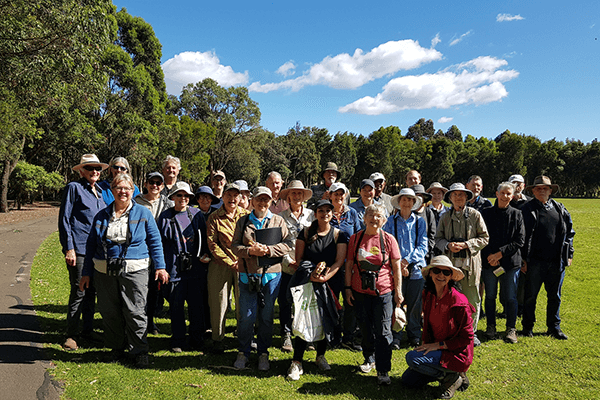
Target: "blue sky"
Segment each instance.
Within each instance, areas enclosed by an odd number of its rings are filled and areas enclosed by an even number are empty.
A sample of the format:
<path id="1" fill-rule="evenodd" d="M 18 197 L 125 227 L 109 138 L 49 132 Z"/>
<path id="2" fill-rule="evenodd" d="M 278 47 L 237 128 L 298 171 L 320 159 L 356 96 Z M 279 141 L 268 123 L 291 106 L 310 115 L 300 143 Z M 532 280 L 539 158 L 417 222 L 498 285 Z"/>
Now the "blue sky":
<path id="1" fill-rule="evenodd" d="M 346 131 L 367 135 L 382 126 L 398 125 L 403 133 L 420 118 L 433 119 L 436 128 L 445 131 L 454 124 L 466 135 L 494 137 L 506 130 L 536 136 L 542 140 L 575 138 L 588 143 L 600 135 L 600 1 L 514 1 L 369 1 L 230 1 L 217 3 L 202 1 L 113 0 L 118 9 L 126 8 L 130 14 L 141 17 L 152 25 L 163 47 L 162 63 L 169 93 L 179 95 L 182 86 L 210 77 L 223 86 L 240 85 L 249 87 L 251 98 L 259 103 L 263 128 L 283 135 L 298 122 L 303 126 L 326 128 L 333 134 Z"/>

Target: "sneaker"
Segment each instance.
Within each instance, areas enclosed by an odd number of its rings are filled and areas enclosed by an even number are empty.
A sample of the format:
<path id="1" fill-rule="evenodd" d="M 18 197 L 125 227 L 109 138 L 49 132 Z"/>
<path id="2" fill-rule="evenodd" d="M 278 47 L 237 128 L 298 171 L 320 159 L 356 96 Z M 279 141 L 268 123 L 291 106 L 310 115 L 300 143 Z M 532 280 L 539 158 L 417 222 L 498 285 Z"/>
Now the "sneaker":
<path id="1" fill-rule="evenodd" d="M 136 359 L 135 366 L 138 368 L 147 368 L 149 365 L 149 361 L 148 354 L 144 353 L 136 355 Z"/>
<path id="2" fill-rule="evenodd" d="M 477 347 L 481 345 L 481 341 L 480 340 L 477 336 L 478 335 L 474 335 L 474 340 L 473 338 L 474 346 L 475 347 Z"/>
<path id="3" fill-rule="evenodd" d="M 456 391 L 462 384 L 462 379 L 459 373 L 455 372 L 451 372 L 446 374 L 442 381 L 440 386 L 441 390 L 441 394 L 439 398 L 442 399 L 451 399 L 454 395 Z"/>
<path id="4" fill-rule="evenodd" d="M 270 369 L 270 365 L 267 353 L 261 353 L 258 360 L 258 370 L 261 371 L 267 371 Z"/>
<path id="5" fill-rule="evenodd" d="M 246 367 L 246 365 L 248 361 L 248 359 L 243 352 L 239 352 L 236 360 L 234 363 L 234 368 L 239 370 L 247 368 Z"/>
<path id="6" fill-rule="evenodd" d="M 63 349 L 67 350 L 68 351 L 73 351 L 78 349 L 78 346 L 76 341 L 72 338 L 67 338 L 63 345 Z"/>
<path id="7" fill-rule="evenodd" d="M 470 385 L 470 383 L 469 379 L 466 374 L 466 372 L 464 372 L 459 373 L 459 374 L 462 379 L 462 383 L 461 386 L 456 390 L 463 392 L 467 390 Z"/>
<path id="8" fill-rule="evenodd" d="M 294 381 L 298 381 L 299 380 L 301 375 L 303 375 L 303 368 L 301 363 L 296 361 L 292 361 L 287 373 L 287 378 L 290 380 Z"/>
<path id="9" fill-rule="evenodd" d="M 506 332 L 505 338 L 505 342 L 514 344 L 518 342 L 516 330 L 515 328 L 508 328 Z"/>
<path id="10" fill-rule="evenodd" d="M 331 368 L 324 356 L 325 355 L 321 355 L 316 358 L 315 362 L 318 367 L 321 371 L 327 371 L 331 370 Z"/>
<path id="11" fill-rule="evenodd" d="M 292 342 L 291 335 L 290 333 L 286 333 L 283 338 L 282 348 L 281 346 L 281 348 L 283 352 L 292 352 L 293 350 L 293 346 Z"/>
<path id="12" fill-rule="evenodd" d="M 365 361 L 362 365 L 359 366 L 360 371 L 364 373 L 368 373 L 375 369 L 375 362 L 369 362 Z"/>
<path id="13" fill-rule="evenodd" d="M 378 385 L 386 385 L 386 386 L 391 384 L 391 380 L 387 372 L 379 372 L 378 370 L 377 375 L 377 381 Z"/>
<path id="14" fill-rule="evenodd" d="M 494 326 L 488 326 L 485 333 L 486 337 L 491 340 L 495 338 L 496 334 L 496 327 Z"/>

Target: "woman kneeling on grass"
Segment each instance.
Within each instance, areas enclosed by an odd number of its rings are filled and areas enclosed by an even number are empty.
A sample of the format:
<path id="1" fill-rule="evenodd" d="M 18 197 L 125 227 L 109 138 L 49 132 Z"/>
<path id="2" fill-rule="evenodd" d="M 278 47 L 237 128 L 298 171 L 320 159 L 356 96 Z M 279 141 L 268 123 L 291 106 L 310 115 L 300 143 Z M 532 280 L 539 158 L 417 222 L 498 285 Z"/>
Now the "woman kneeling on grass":
<path id="1" fill-rule="evenodd" d="M 473 338 L 472 319 L 471 315 L 474 311 L 465 296 L 456 289 L 456 282 L 464 278 L 464 274 L 460 269 L 455 267 L 447 256 L 441 255 L 433 258 L 431 264 L 422 270 L 422 274 L 426 277 L 425 288 L 423 292 L 423 308 L 424 320 L 422 344 L 406 354 L 406 359 L 409 367 L 402 376 L 402 381 L 405 386 L 414 388 L 421 387 L 432 381 L 437 380 L 441 382 L 439 399 L 451 399 L 456 390 L 463 391 L 468 388 L 469 382 L 466 373 L 473 360 Z"/>
<path id="2" fill-rule="evenodd" d="M 308 227 L 301 230 L 296 242 L 295 258 L 300 265 L 290 281 L 290 288 L 307 283 L 308 281 L 312 282 L 313 289 L 317 297 L 318 311 L 322 318 L 325 338 L 316 342 L 316 364 L 320 370 L 327 371 L 331 369 L 327 361 L 324 357 L 328 341 L 333 339 L 335 325 L 338 323 L 339 317 L 336 302 L 327 283 L 338 271 L 344 262 L 348 241 L 348 237 L 345 233 L 330 225 L 333 213 L 333 206 L 329 200 L 320 200 L 316 205 L 316 220 Z M 298 380 L 303 373 L 302 360 L 307 344 L 303 338 L 296 336 L 294 343 L 294 357 L 287 376 L 289 380 Z M 321 263 L 325 263 L 325 270 L 319 271 L 317 267 Z M 288 295 L 292 296 L 288 289 Z"/>

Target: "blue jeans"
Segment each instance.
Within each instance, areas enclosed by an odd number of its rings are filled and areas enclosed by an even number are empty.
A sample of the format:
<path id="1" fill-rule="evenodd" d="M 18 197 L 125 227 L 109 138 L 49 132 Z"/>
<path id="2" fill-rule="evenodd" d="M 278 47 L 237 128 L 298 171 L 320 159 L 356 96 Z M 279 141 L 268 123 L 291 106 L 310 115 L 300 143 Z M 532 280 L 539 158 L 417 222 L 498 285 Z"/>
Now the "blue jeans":
<path id="1" fill-rule="evenodd" d="M 424 285 L 424 278 L 418 279 L 403 279 L 402 284 L 402 293 L 404 298 L 404 302 L 407 306 L 407 314 L 406 312 L 407 319 L 406 330 L 408 341 L 420 340 L 422 327 L 421 321 L 422 321 L 421 313 L 422 309 L 422 293 Z"/>
<path id="2" fill-rule="evenodd" d="M 561 320 L 559 314 L 560 310 L 562 285 L 564 278 L 565 268 L 560 266 L 559 262 L 550 262 L 532 259 L 528 264 L 527 269 L 527 277 L 525 289 L 525 295 L 522 324 L 524 330 L 532 330 L 535 323 L 535 313 L 537 297 L 543 283 L 547 294 L 547 311 L 546 322 L 548 330 L 552 332 L 560 328 L 560 324 Z"/>
<path id="3" fill-rule="evenodd" d="M 362 341 L 363 355 L 366 362 L 376 362 L 376 368 L 378 372 L 389 372 L 391 369 L 391 362 L 392 352 L 391 348 L 392 338 L 392 332 L 391 328 L 393 309 L 393 292 L 378 296 L 373 296 L 360 293 L 353 291 L 354 300 L 354 304 L 362 335 Z"/>
<path id="4" fill-rule="evenodd" d="M 251 343 L 253 336 L 255 322 L 257 322 L 257 346 L 258 354 L 267 353 L 272 341 L 273 330 L 274 305 L 280 289 L 281 277 L 281 272 L 274 278 L 261 288 L 265 301 L 265 305 L 262 309 L 258 304 L 258 293 L 249 291 L 249 284 L 239 281 L 239 285 L 240 319 L 238 323 L 238 329 L 239 351 L 244 353 L 248 357 L 251 351 Z"/>
<path id="5" fill-rule="evenodd" d="M 171 344 L 172 347 L 184 347 L 186 343 L 186 330 L 185 303 L 187 302 L 188 308 L 190 345 L 197 348 L 203 344 L 203 335 L 206 329 L 205 324 L 204 291 L 202 283 L 202 278 L 184 278 L 180 280 L 170 283 L 164 287 L 168 292 L 165 296 L 170 304 L 171 327 L 172 331 Z"/>
<path id="6" fill-rule="evenodd" d="M 414 388 L 423 386 L 435 380 L 441 379 L 448 370 L 440 365 L 442 351 L 440 350 L 428 352 L 425 356 L 424 352 L 413 350 L 406 353 L 406 360 L 409 368 L 404 373 L 402 377 L 402 381 L 405 386 Z"/>
<path id="7" fill-rule="evenodd" d="M 492 268 L 484 268 L 482 271 L 482 277 L 485 287 L 485 308 L 487 323 L 488 327 L 496 328 L 496 300 L 498 293 L 498 283 L 500 287 L 500 302 L 504 305 L 507 316 L 506 323 L 506 328 L 515 328 L 517 316 L 517 292 L 520 268 L 515 268 L 506 271 L 499 277 L 495 276 Z"/>

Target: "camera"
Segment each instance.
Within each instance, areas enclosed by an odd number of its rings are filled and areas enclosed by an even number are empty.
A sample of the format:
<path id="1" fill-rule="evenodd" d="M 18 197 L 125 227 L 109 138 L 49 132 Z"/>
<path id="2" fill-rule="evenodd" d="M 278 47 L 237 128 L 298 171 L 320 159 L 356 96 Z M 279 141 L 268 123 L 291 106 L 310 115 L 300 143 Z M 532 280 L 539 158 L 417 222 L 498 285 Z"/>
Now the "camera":
<path id="1" fill-rule="evenodd" d="M 377 291 L 376 286 L 376 284 L 378 276 L 378 272 L 372 271 L 361 271 L 360 273 L 362 288 L 362 290 L 370 290 Z"/>
<path id="2" fill-rule="evenodd" d="M 462 259 L 467 258 L 467 250 L 465 249 L 463 249 L 458 252 L 459 253 L 454 253 L 453 256 L 454 258 L 458 258 Z M 463 238 L 452 238 L 451 237 L 450 242 L 465 242 L 467 241 Z"/>
<path id="3" fill-rule="evenodd" d="M 178 274 L 179 273 L 186 272 L 191 270 L 192 268 L 192 257 L 190 253 L 184 252 L 177 255 L 176 265 Z"/>
<path id="4" fill-rule="evenodd" d="M 257 293 L 261 292 L 262 285 L 261 280 L 261 276 L 256 275 L 248 274 L 248 283 L 249 287 L 248 288 L 249 292 L 253 293 Z"/>
<path id="5" fill-rule="evenodd" d="M 110 276 L 118 276 L 121 272 L 125 270 L 126 262 L 127 261 L 123 258 L 109 258 L 107 261 L 107 275 Z"/>

